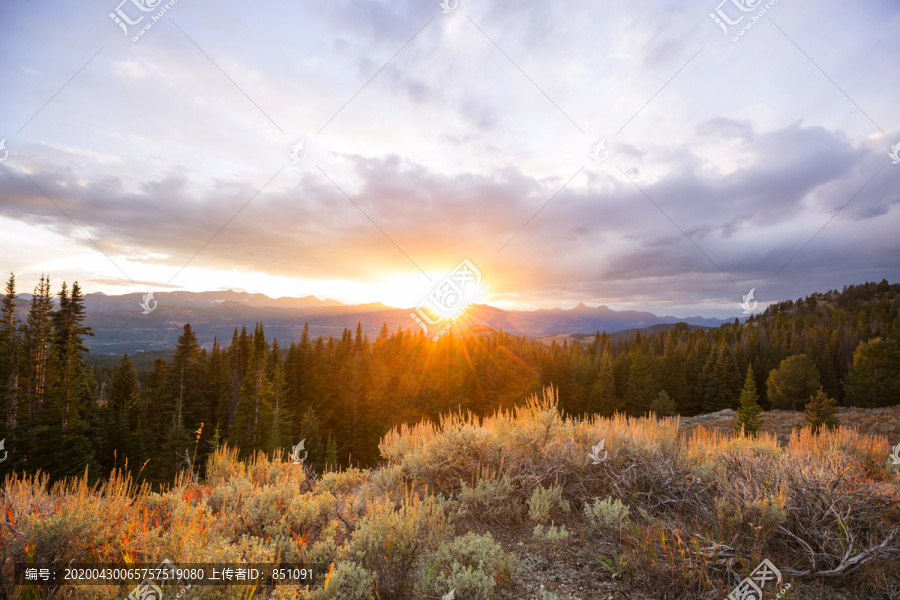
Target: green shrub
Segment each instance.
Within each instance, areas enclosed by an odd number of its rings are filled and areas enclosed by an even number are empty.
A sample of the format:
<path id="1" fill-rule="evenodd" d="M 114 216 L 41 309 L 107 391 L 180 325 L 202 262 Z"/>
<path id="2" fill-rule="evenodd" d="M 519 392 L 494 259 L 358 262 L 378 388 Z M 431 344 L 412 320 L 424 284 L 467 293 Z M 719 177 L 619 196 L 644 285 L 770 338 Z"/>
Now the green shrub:
<path id="1" fill-rule="evenodd" d="M 445 544 L 441 544 L 435 553 L 426 560 L 419 571 L 417 590 L 419 597 L 441 596 L 454 589 L 456 598 L 475 599 L 491 599 L 496 581 L 511 580 L 514 564 L 512 558 L 505 554 L 502 548 L 490 534 L 480 535 L 470 532 L 463 536 L 455 538 Z"/>
<path id="2" fill-rule="evenodd" d="M 593 504 L 585 503 L 584 508 L 584 513 L 587 520 L 594 528 L 599 528 L 608 527 L 617 529 L 627 524 L 630 510 L 620 501 L 611 497 L 604 500 L 597 498 Z"/>
<path id="3" fill-rule="evenodd" d="M 429 549 L 446 540 L 452 532 L 441 505 L 432 497 L 428 496 L 421 499 L 416 495 L 410 495 L 397 507 L 395 502 L 388 499 L 370 501 L 367 505 L 366 515 L 361 519 L 352 537 L 345 557 L 355 562 L 373 574 L 376 588 L 382 597 L 409 598 L 415 582 L 414 571 L 416 564 Z"/>
<path id="4" fill-rule="evenodd" d="M 473 488 L 464 482 L 458 497 L 460 518 L 486 524 L 506 524 L 517 523 L 522 517 L 524 510 L 524 505 L 515 493 L 515 489 L 510 478 L 506 475 L 493 479 L 479 479 Z"/>
<path id="5" fill-rule="evenodd" d="M 570 509 L 569 503 L 562 498 L 562 488 L 552 485 L 549 488 L 537 487 L 532 490 L 531 498 L 528 501 L 529 517 L 534 521 L 541 523 L 545 523 L 550 519 L 552 514 L 560 512 L 568 513 Z"/>
<path id="6" fill-rule="evenodd" d="M 533 531 L 533 536 L 538 542 L 542 546 L 554 549 L 558 549 L 565 544 L 569 537 L 569 533 L 564 525 L 556 526 L 552 521 L 550 526 L 545 528 L 542 524 L 536 525 Z"/>

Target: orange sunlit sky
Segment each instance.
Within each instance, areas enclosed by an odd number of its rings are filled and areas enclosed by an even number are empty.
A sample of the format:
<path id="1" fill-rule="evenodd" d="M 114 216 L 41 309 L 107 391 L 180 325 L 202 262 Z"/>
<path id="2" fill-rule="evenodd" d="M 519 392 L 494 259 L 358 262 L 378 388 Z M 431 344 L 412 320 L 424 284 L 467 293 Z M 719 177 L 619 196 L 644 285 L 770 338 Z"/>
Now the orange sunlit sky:
<path id="1" fill-rule="evenodd" d="M 86 292 L 241 290 L 277 297 L 314 295 L 350 304 L 378 302 L 397 307 L 413 307 L 464 258 L 477 265 L 492 289 L 484 302 L 505 309 L 567 308 L 579 303 L 724 318 L 739 316 L 741 296 L 753 287 L 761 304 L 871 280 L 900 280 L 899 166 L 888 156 L 900 137 L 897 44 L 900 8 L 886 0 L 857 9 L 832 0 L 779 2 L 736 42 L 709 17 L 716 5 L 684 1 L 613 5 L 583 1 L 465 2 L 446 13 L 438 2 L 391 1 L 266 4 L 180 0 L 142 36 L 109 18 L 115 2 L 8 4 L 0 5 L 0 136 L 9 155 L 0 164 L 1 268 L 16 273 L 22 291 L 30 291 L 41 273 L 50 273 L 54 286 L 77 279 Z M 133 21 L 155 14 L 129 1 L 117 7 Z"/>

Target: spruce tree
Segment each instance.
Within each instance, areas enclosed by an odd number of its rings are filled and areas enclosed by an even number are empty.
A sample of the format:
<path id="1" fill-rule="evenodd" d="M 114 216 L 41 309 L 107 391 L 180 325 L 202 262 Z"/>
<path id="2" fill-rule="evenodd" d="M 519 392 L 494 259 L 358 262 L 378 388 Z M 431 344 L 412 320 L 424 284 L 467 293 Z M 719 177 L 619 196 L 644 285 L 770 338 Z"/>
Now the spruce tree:
<path id="1" fill-rule="evenodd" d="M 620 409 L 616 391 L 614 370 L 610 352 L 604 352 L 600 362 L 599 371 L 590 392 L 587 411 L 590 414 L 599 414 L 603 416 L 610 416 Z"/>
<path id="2" fill-rule="evenodd" d="M 167 368 L 167 375 L 163 411 L 170 422 L 169 426 L 174 429 L 183 430 L 192 429 L 199 424 L 200 418 L 193 422 L 187 418 L 189 413 L 196 413 L 196 404 L 202 403 L 202 389 L 203 383 L 201 379 L 200 348 L 190 323 L 184 325 L 182 334 L 179 338 L 171 364 Z"/>
<path id="3" fill-rule="evenodd" d="M 292 443 L 290 437 L 293 429 L 291 415 L 286 406 L 287 402 L 287 385 L 284 370 L 284 365 L 280 348 L 276 339 L 273 343 L 269 359 L 269 370 L 272 394 L 272 405 L 271 430 L 269 434 L 269 439 L 273 453 L 280 448 L 284 448 Z"/>
<path id="4" fill-rule="evenodd" d="M 735 433 L 751 436 L 755 436 L 763 424 L 762 413 L 762 409 L 758 403 L 759 397 L 757 391 L 755 377 L 753 373 L 752 365 L 749 365 L 743 389 L 740 396 L 735 427 Z"/>
<path id="5" fill-rule="evenodd" d="M 93 332 L 83 324 L 85 318 L 82 293 L 76 281 L 70 292 L 64 282 L 59 295 L 59 307 L 52 317 L 52 333 L 48 361 L 44 407 L 34 422 L 34 465 L 57 477 L 82 475 L 86 467 L 93 478 L 99 476 L 99 467 L 94 454 L 96 444 L 91 431 L 94 420 L 93 410 L 92 377 L 84 359 L 88 351 L 83 340 L 83 336 L 92 336 Z"/>
<path id="6" fill-rule="evenodd" d="M 844 384 L 847 403 L 853 406 L 870 407 L 888 406 L 900 402 L 900 349 L 896 340 L 877 337 L 858 345 L 853 354 L 853 360 Z"/>
<path id="7" fill-rule="evenodd" d="M 834 429 L 839 426 L 839 421 L 837 418 L 837 409 L 835 400 L 827 396 L 821 386 L 815 396 L 811 396 L 805 410 L 805 424 L 812 429 L 813 432 L 818 433 L 822 428 Z"/>
<path id="8" fill-rule="evenodd" d="M 798 410 L 805 402 L 821 385 L 819 374 L 815 364 L 806 354 L 797 354 L 784 359 L 780 364 L 778 368 L 771 371 L 767 380 L 767 386 L 768 398 L 774 408 L 793 410 Z"/>
<path id="9" fill-rule="evenodd" d="M 305 463 L 313 465 L 314 468 L 322 470 L 324 466 L 324 461 L 326 449 L 322 441 L 319 418 L 313 409 L 309 409 L 304 412 L 300 421 L 300 426 L 298 440 L 302 439 L 305 440 L 304 448 L 308 451 L 308 457 Z"/>
<path id="10" fill-rule="evenodd" d="M 661 390 L 651 405 L 651 411 L 655 413 L 658 416 L 673 416 L 677 411 L 677 407 L 674 401 L 665 390 Z"/>
<path id="11" fill-rule="evenodd" d="M 227 352 L 221 348 L 216 337 L 214 336 L 213 348 L 206 365 L 205 390 L 207 396 L 206 404 L 210 411 L 210 422 L 216 422 L 224 431 L 224 436 L 227 437 L 227 430 L 230 415 L 231 393 L 231 367 L 228 361 Z"/>
<path id="12" fill-rule="evenodd" d="M 655 385 L 644 354 L 636 342 L 629 355 L 629 365 L 624 394 L 625 409 L 632 415 L 641 415 L 648 412 L 655 396 L 654 389 Z"/>
<path id="13" fill-rule="evenodd" d="M 39 284 L 35 287 L 30 306 L 22 331 L 23 335 L 25 370 L 25 386 L 27 405 L 23 411 L 28 422 L 34 421 L 43 411 L 48 374 L 49 350 L 53 328 L 52 318 L 53 306 L 50 294 L 50 284 L 48 276 L 41 275 Z"/>
<path id="14" fill-rule="evenodd" d="M 146 458 L 146 431 L 144 427 L 140 403 L 140 389 L 137 374 L 130 358 L 126 352 L 114 374 L 109 390 L 108 402 L 105 453 L 115 456 L 114 468 L 124 468 L 127 459 L 128 468 L 133 472 L 137 472 Z M 113 456 L 106 456 L 106 462 Z"/>
<path id="15" fill-rule="evenodd" d="M 157 449 L 167 430 L 166 425 L 166 419 L 162 409 L 164 403 L 163 399 L 165 392 L 165 383 L 167 379 L 167 363 L 164 358 L 158 357 L 154 361 L 149 372 L 144 375 L 144 381 L 142 386 L 141 409 L 150 442 L 148 449 Z"/>
<path id="16" fill-rule="evenodd" d="M 11 273 L 6 285 L 5 292 L 0 310 L 0 439 L 5 439 L 12 435 L 18 425 L 19 395 L 19 379 L 21 344 L 17 323 L 15 303 L 15 276 Z"/>
<path id="17" fill-rule="evenodd" d="M 161 414 L 161 430 L 160 451 L 151 455 L 151 473 L 165 481 L 170 481 L 183 466 L 183 457 L 194 444 L 192 431 L 200 425 L 205 393 L 202 377 L 204 371 L 198 341 L 189 323 L 184 326 L 182 334 L 179 338 L 171 364 L 166 365 L 166 377 L 160 398 L 161 404 L 156 408 Z"/>
<path id="18" fill-rule="evenodd" d="M 328 472 L 337 470 L 338 464 L 337 444 L 332 434 L 330 432 L 329 435 L 324 458 L 324 471 Z"/>
<path id="19" fill-rule="evenodd" d="M 271 447 L 270 438 L 272 422 L 273 398 L 272 384 L 267 374 L 268 345 L 266 341 L 263 326 L 258 323 L 254 333 L 249 360 L 241 390 L 240 399 L 236 408 L 233 439 L 245 454 L 260 450 L 267 450 Z"/>

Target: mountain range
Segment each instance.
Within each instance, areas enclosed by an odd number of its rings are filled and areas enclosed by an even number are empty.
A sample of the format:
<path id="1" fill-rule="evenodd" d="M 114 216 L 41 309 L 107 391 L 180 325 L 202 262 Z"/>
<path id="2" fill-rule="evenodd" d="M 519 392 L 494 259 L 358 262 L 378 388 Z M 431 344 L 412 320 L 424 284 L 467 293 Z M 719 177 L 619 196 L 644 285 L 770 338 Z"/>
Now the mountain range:
<path id="1" fill-rule="evenodd" d="M 299 338 L 307 322 L 312 336 L 331 335 L 340 336 L 345 328 L 355 329 L 358 323 L 371 338 L 385 325 L 392 331 L 402 328 L 417 332 L 421 329 L 410 316 L 411 309 L 399 309 L 378 303 L 346 305 L 334 300 L 322 300 L 314 296 L 273 298 L 263 295 L 228 290 L 203 292 L 154 292 L 155 308 L 146 315 L 142 309 L 143 294 L 107 295 L 101 292 L 84 295 L 86 323 L 96 334 L 85 341 L 92 352 L 110 354 L 173 348 L 186 322 L 191 324 L 201 345 L 210 346 L 215 336 L 226 344 L 230 342 L 234 328 L 262 323 L 269 338 L 275 337 L 284 345 Z M 715 327 L 729 321 L 712 318 L 661 316 L 648 312 L 630 310 L 618 311 L 603 305 L 593 308 L 581 303 L 570 309 L 553 308 L 530 311 L 508 311 L 485 305 L 473 305 L 453 327 L 454 332 L 465 330 L 485 331 L 500 330 L 531 337 L 576 333 L 613 332 L 683 322 L 696 326 Z M 17 304 L 23 318 L 30 301 L 30 294 L 18 294 Z"/>

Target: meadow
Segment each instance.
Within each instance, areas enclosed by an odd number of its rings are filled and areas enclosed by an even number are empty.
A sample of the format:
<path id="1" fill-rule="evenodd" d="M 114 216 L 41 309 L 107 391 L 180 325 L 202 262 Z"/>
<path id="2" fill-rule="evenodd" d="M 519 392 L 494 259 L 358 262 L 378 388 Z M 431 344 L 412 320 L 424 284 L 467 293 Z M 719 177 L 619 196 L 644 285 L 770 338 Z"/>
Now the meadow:
<path id="1" fill-rule="evenodd" d="M 483 418 L 459 412 L 389 431 L 379 443 L 383 463 L 372 469 L 345 468 L 320 474 L 278 452 L 240 459 L 236 450 L 222 445 L 199 473 L 184 470 L 173 484 L 154 492 L 121 469 L 97 484 L 86 475 L 50 484 L 44 474 L 6 476 L 0 501 L 0 561 L 6 598 L 126 598 L 132 587 L 11 585 L 13 564 L 35 561 L 106 564 L 275 562 L 327 564 L 328 575 L 322 586 L 280 586 L 271 591 L 245 586 L 192 586 L 184 598 L 412 599 L 591 598 L 723 599 L 765 559 L 779 570 L 783 580 L 769 582 L 765 597 L 891 599 L 900 595 L 900 468 L 892 463 L 888 439 L 846 427 L 813 433 L 808 429 L 795 431 L 785 445 L 766 432 L 750 438 L 699 427 L 684 432 L 677 417 L 564 418 L 551 388 L 519 405 Z"/>

